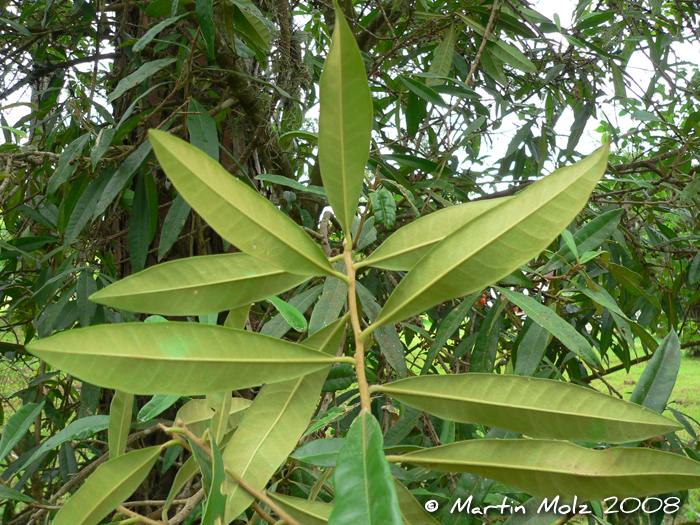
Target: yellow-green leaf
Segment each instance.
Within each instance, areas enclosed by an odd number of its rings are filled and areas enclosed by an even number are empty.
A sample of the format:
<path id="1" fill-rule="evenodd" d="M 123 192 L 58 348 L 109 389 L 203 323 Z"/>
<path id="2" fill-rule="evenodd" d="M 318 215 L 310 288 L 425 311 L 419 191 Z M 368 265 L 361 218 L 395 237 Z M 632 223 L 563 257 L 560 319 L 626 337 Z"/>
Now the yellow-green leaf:
<path id="1" fill-rule="evenodd" d="M 407 487 L 394 478 L 394 482 L 401 512 L 405 525 L 440 525 L 424 508 L 413 496 Z"/>
<path id="2" fill-rule="evenodd" d="M 288 273 L 272 265 L 244 253 L 233 253 L 187 258 L 168 262 L 155 266 L 116 282 L 91 296 L 91 301 L 116 308 L 145 313 L 167 315 L 206 315 L 240 307 L 286 291 L 306 281 L 308 277 Z"/>
<path id="3" fill-rule="evenodd" d="M 169 322 L 165 323 L 132 323 L 105 325 L 67 331 L 48 338 L 33 341 L 27 347 L 28 351 L 46 361 L 52 366 L 93 384 L 136 394 L 196 395 L 239 389 L 287 380 L 322 369 L 336 362 L 345 362 L 350 358 L 333 358 L 305 346 L 251 332 L 204 324 Z"/>
<path id="4" fill-rule="evenodd" d="M 369 266 L 398 271 L 408 271 L 439 242 L 456 230 L 483 213 L 500 204 L 510 197 L 482 200 L 448 207 L 422 217 L 399 229 L 383 242 L 368 258 L 357 263 L 356 268 Z"/>
<path id="5" fill-rule="evenodd" d="M 587 158 L 571 166 L 560 169 L 525 189 L 522 193 L 490 209 L 447 236 L 416 264 L 390 296 L 379 317 L 369 329 L 372 330 L 384 324 L 397 322 L 424 311 L 434 305 L 478 291 L 506 276 L 536 256 L 553 241 L 574 218 L 586 203 L 590 194 L 607 167 L 608 149 L 607 143 Z"/>
<path id="6" fill-rule="evenodd" d="M 154 446 L 129 453 L 110 460 L 97 468 L 94 473 L 90 475 L 84 485 L 68 501 L 59 511 L 53 521 L 53 525 L 98 525 L 111 512 L 133 494 L 146 477 L 162 451 L 160 446 Z"/>
<path id="7" fill-rule="evenodd" d="M 611 448 L 604 450 L 593 450 L 562 441 L 521 439 L 515 440 L 489 439 L 485 440 L 470 440 L 408 453 L 400 456 L 387 456 L 387 461 L 404 462 L 442 472 L 468 472 L 490 478 L 537 497 L 553 498 L 559 496 L 565 501 L 572 501 L 575 496 L 581 501 L 600 500 L 611 496 L 624 497 L 642 497 L 700 487 L 700 464 L 680 455 L 647 448 Z"/>
<path id="8" fill-rule="evenodd" d="M 130 428 L 133 411 L 134 399 L 134 395 L 117 390 L 110 405 L 110 411 L 108 433 L 109 455 L 110 460 L 115 458 L 125 453 L 127 440 Z"/>
<path id="9" fill-rule="evenodd" d="M 204 399 L 193 399 L 181 407 L 178 412 L 176 417 L 182 420 L 185 425 L 196 435 L 201 438 L 206 429 L 210 428 L 211 422 L 215 414 L 215 410 L 211 408 L 208 402 Z M 243 416 L 245 410 L 251 405 L 252 400 L 236 397 L 231 399 L 231 404 L 229 410 L 229 414 L 226 432 L 230 431 L 238 425 Z"/>
<path id="10" fill-rule="evenodd" d="M 362 190 L 365 168 L 369 154 L 369 145 L 372 126 L 372 101 L 364 64 L 354 36 L 341 9 L 336 6 L 334 31 L 331 45 L 320 80 L 320 104 L 318 150 L 321 174 L 328 199 L 346 235 L 350 234 L 352 222 Z"/>
<path id="11" fill-rule="evenodd" d="M 234 177 L 206 154 L 178 138 L 162 131 L 150 130 L 149 137 L 159 162 L 172 183 L 189 204 L 201 215 L 203 219 L 223 237 L 242 251 L 292 273 L 307 275 L 333 274 L 333 269 L 319 246 L 291 219 L 278 210 L 274 205 L 247 185 Z"/>
<path id="12" fill-rule="evenodd" d="M 387 394 L 404 404 L 448 420 L 465 423 L 476 423 L 521 433 L 532 437 L 615 443 L 637 441 L 664 434 L 682 428 L 677 423 L 647 408 L 583 387 L 558 381 L 510 375 L 468 373 L 449 375 L 427 375 L 409 378 L 372 387 L 372 391 Z"/>
<path id="13" fill-rule="evenodd" d="M 322 386 L 331 367 L 325 367 L 319 371 L 288 381 L 265 385 L 256 397 L 224 451 L 223 458 L 225 465 L 257 489 L 263 489 L 270 478 L 291 453 L 306 429 L 316 407 Z M 346 316 L 304 340 L 305 344 L 325 355 L 335 355 L 339 347 L 347 321 Z M 234 519 L 254 501 L 253 497 L 233 481 L 228 481 L 226 523 Z"/>
<path id="14" fill-rule="evenodd" d="M 317 501 L 311 501 L 304 499 L 288 496 L 272 492 L 266 494 L 273 499 L 279 506 L 293 518 L 305 525 L 323 525 L 327 524 L 333 508 L 333 504 Z"/>

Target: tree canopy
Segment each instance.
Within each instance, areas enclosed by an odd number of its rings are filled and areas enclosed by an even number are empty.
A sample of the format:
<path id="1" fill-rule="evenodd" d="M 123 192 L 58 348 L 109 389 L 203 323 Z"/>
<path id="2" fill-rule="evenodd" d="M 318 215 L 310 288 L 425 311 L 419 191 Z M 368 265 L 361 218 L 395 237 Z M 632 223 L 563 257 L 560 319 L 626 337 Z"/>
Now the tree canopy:
<path id="1" fill-rule="evenodd" d="M 274 352 L 325 351 L 325 367 L 341 345 L 347 355 L 320 379 L 309 418 L 288 423 L 295 441 L 256 490 L 269 489 L 265 500 L 230 492 L 245 503 L 233 518 L 244 524 L 283 511 L 301 523 L 338 523 L 344 489 L 331 475 L 351 451 L 318 439 L 343 438 L 352 443 L 362 428 L 391 454 L 414 454 L 416 465 L 432 465 L 428 450 L 443 445 L 489 447 L 483 438 L 534 436 L 549 423 L 510 430 L 508 417 L 464 421 L 438 411 L 438 401 L 415 402 L 393 382 L 472 372 L 539 378 L 595 388 L 669 416 L 686 430 L 644 441 L 641 448 L 671 451 L 697 461 L 697 421 L 668 405 L 684 349 L 691 354 L 700 346 L 700 221 L 700 65 L 700 7 L 695 0 L 581 0 L 562 3 L 558 16 L 527 0 L 338 0 L 114 0 L 7 0 L 0 14 L 0 128 L 0 345 L 3 361 L 0 509 L 7 524 L 52 523 L 57 508 L 90 476 L 117 476 L 124 491 L 95 523 L 128 499 L 145 504 L 118 508 L 124 520 L 140 516 L 169 523 L 214 523 L 214 480 L 224 479 L 215 447 L 245 417 L 264 419 L 251 403 L 275 395 L 265 388 L 296 379 L 283 370 L 262 389 L 253 368 L 245 370 L 249 383 L 227 382 L 228 396 L 178 390 L 177 367 L 158 369 L 175 387 L 151 392 L 103 388 L 33 356 L 25 346 L 74 328 L 133 323 L 134 339 L 146 323 L 218 324 L 278 338 Z M 534 506 L 524 489 L 471 466 L 458 474 L 391 466 L 397 487 L 390 489 L 406 523 L 471 524 L 470 517 L 445 512 L 460 496 L 488 502 L 503 495 Z M 462 275 L 436 283 L 423 303 L 412 303 L 393 291 L 412 290 L 412 267 L 430 271 L 447 255 L 429 250 L 447 238 L 454 251 L 507 225 L 520 232 Z M 577 174 L 595 160 L 605 174 L 570 194 L 555 186 L 526 201 L 550 173 Z M 630 398 L 605 385 L 605 375 L 635 366 L 646 370 Z M 171 424 L 178 416 L 198 435 L 190 444 L 167 446 L 159 423 Z M 530 249 L 530 237 L 547 238 L 555 228 L 558 237 L 500 276 L 495 274 Z M 159 459 L 162 463 L 136 481 L 127 472 Z M 371 384 L 373 418 L 360 408 L 367 382 Z M 638 434 L 623 434 L 584 442 L 627 443 Z M 664 514 L 637 512 L 637 523 L 661 523 Z M 435 495 L 442 509 L 431 518 L 422 508 Z M 449 294 L 471 278 L 480 285 L 459 295 Z M 105 326 L 93 342 L 120 340 Z M 365 353 L 367 364 L 354 370 L 349 356 Z M 162 283 L 185 291 L 156 298 Z M 345 312 L 359 325 L 339 330 Z M 176 267 L 196 256 L 220 257 Z M 292 496 L 319 504 L 297 508 Z M 166 267 L 155 285 L 148 271 Z M 272 248 L 257 259 L 256 244 Z M 402 518 L 387 514 L 371 525 Z M 192 181 L 208 183 L 211 196 Z M 686 501 L 684 486 L 672 495 Z M 210 289 L 189 293 L 206 281 Z"/>

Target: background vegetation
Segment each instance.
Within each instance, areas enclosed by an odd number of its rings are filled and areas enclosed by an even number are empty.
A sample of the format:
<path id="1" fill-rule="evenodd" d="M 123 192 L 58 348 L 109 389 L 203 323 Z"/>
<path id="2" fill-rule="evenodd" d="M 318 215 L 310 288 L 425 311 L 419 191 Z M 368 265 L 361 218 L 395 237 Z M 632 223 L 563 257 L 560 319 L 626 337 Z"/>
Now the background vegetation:
<path id="1" fill-rule="evenodd" d="M 381 382 L 396 377 L 399 355 L 410 373 L 427 367 L 441 375 L 469 371 L 474 350 L 486 348 L 496 356 L 491 369 L 502 374 L 532 367 L 530 375 L 583 384 L 628 399 L 633 386 L 619 383 L 617 369 L 630 370 L 635 382 L 661 339 L 675 329 L 686 353 L 669 413 L 685 426 L 687 432 L 652 446 L 677 451 L 697 460 L 697 390 L 683 379 L 699 347 L 700 251 L 698 247 L 700 72 L 685 50 L 700 48 L 700 10 L 693 0 L 579 0 L 568 24 L 522 1 L 340 1 L 364 60 L 373 98 L 373 131 L 363 195 L 355 222 L 360 257 L 368 256 L 399 227 L 455 204 L 513 195 L 556 168 L 579 160 L 608 138 L 612 143 L 608 169 L 584 210 L 547 252 L 499 284 L 538 298 L 578 330 L 607 366 L 603 372 L 588 367 L 555 337 L 536 348 L 522 346 L 529 320 L 495 288 L 464 301 L 450 301 L 387 329 L 368 353 L 368 375 Z M 1 3 L 0 163 L 0 332 L 3 423 L 26 404 L 44 403 L 34 422 L 2 460 L 2 483 L 51 506 L 62 503 L 108 452 L 103 426 L 89 427 L 49 441 L 77 420 L 109 413 L 115 394 L 54 370 L 24 351 L 30 340 L 74 327 L 145 321 L 147 316 L 91 303 L 86 298 L 116 280 L 158 263 L 189 257 L 236 252 L 177 193 L 154 157 L 146 132 L 153 127 L 186 139 L 281 209 L 310 234 L 331 258 L 343 252 L 341 225 L 327 206 L 317 154 L 319 80 L 336 22 L 332 4 L 324 0 L 232 1 L 156 0 L 152 2 L 19 0 Z M 269 300 L 253 304 L 245 328 L 299 342 L 347 308 L 331 279 L 312 278 L 282 296 L 294 309 L 282 312 Z M 475 425 L 449 423 L 380 398 L 373 405 L 388 444 L 430 446 L 481 437 L 495 430 Z M 328 380 L 308 434 L 317 437 L 344 436 L 358 411 L 354 374 L 339 366 Z M 421 503 L 439 493 L 441 503 L 468 492 L 493 502 L 502 494 L 518 497 L 510 488 L 469 475 L 422 478 L 405 480 Z M 137 395 L 128 446 L 133 450 L 164 442 L 156 423 L 171 420 L 189 399 L 162 400 Z M 357 273 L 364 318 L 371 323 L 406 272 L 365 267 Z M 272 478 L 294 496 L 325 495 L 329 472 L 291 458 Z M 176 469 L 164 464 L 138 489 L 133 501 L 164 501 L 173 486 Z M 2 500 L 3 523 L 35 523 L 50 514 L 45 509 L 13 500 Z M 178 509 L 183 522 L 196 523 L 197 507 L 185 508 L 202 483 L 196 481 L 183 488 Z M 173 320 L 223 324 L 228 312 L 200 318 L 167 317 Z M 146 504 L 138 511 L 159 520 L 161 504 Z M 242 399 L 254 400 L 258 388 L 237 392 Z M 635 523 L 652 517 L 613 517 Z M 42 455 L 26 464 L 43 443 Z M 186 457 L 171 458 L 178 467 Z"/>

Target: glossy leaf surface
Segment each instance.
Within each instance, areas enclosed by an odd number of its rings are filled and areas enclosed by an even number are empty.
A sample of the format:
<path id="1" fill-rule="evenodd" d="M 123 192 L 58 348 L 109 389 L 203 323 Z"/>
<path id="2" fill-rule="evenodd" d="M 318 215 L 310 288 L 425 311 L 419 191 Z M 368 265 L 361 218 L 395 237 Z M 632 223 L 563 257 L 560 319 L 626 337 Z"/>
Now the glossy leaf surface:
<path id="1" fill-rule="evenodd" d="M 390 296 L 374 326 L 399 321 L 419 313 L 436 304 L 477 291 L 509 274 L 538 254 L 573 220 L 587 201 L 590 193 L 607 168 L 608 148 L 607 144 L 579 163 L 556 171 L 530 186 L 520 194 L 487 211 L 449 235 L 416 264 Z"/>
<path id="2" fill-rule="evenodd" d="M 138 450 L 108 461 L 97 468 L 75 495 L 61 508 L 52 523 L 56 525 L 97 525 L 112 511 L 129 497 L 136 490 L 146 477 L 162 451 L 160 445 Z"/>
<path id="3" fill-rule="evenodd" d="M 381 429 L 377 421 L 370 412 L 362 410 L 350 427 L 345 444 L 339 453 L 334 475 L 336 497 L 332 514 L 329 520 L 329 525 L 403 525 L 395 488 L 388 464 L 382 449 L 383 439 Z"/>
<path id="4" fill-rule="evenodd" d="M 203 324 L 170 322 L 166 323 L 134 323 L 98 326 L 61 333 L 49 338 L 33 341 L 27 349 L 54 366 L 91 383 L 107 388 L 113 388 L 136 394 L 196 395 L 243 388 L 286 380 L 327 367 L 337 360 L 304 346 L 250 332 Z"/>
<path id="5" fill-rule="evenodd" d="M 319 85 L 320 102 L 318 151 L 321 173 L 328 200 L 346 234 L 350 233 L 353 218 L 357 210 L 357 204 L 361 194 L 365 168 L 369 154 L 369 145 L 372 126 L 372 100 L 365 71 L 365 66 L 354 36 L 341 10 L 336 8 L 334 29 L 331 47 L 325 62 Z"/>
<path id="6" fill-rule="evenodd" d="M 580 386 L 551 380 L 505 375 L 469 373 L 464 374 L 420 376 L 372 387 L 372 391 L 385 393 L 404 404 L 430 413 L 443 419 L 466 423 L 477 423 L 525 434 L 532 437 L 615 443 L 622 443 L 645 439 L 679 429 L 679 424 L 648 409 Z"/>
<path id="7" fill-rule="evenodd" d="M 116 282 L 93 295 L 91 301 L 113 307 L 138 312 L 165 315 L 204 315 L 244 306 L 290 289 L 306 281 L 308 277 L 287 273 L 276 267 L 243 253 L 234 253 L 181 259 L 160 264 Z"/>
<path id="8" fill-rule="evenodd" d="M 159 162 L 173 184 L 191 206 L 222 236 L 242 251 L 292 273 L 311 275 L 332 274 L 332 268 L 318 245 L 289 218 L 279 211 L 273 204 L 247 185 L 233 177 L 209 156 L 185 142 L 167 133 L 151 130 L 149 137 Z"/>
<path id="9" fill-rule="evenodd" d="M 635 448 L 610 448 L 602 451 L 589 449 L 563 441 L 491 439 L 465 441 L 409 453 L 399 456 L 388 456 L 386 460 L 404 462 L 443 472 L 470 472 L 496 480 L 534 496 L 552 498 L 558 496 L 568 502 L 576 495 L 579 501 L 600 500 L 611 496 L 626 497 L 642 497 L 696 487 L 700 486 L 700 464 L 683 456 L 651 449 Z"/>

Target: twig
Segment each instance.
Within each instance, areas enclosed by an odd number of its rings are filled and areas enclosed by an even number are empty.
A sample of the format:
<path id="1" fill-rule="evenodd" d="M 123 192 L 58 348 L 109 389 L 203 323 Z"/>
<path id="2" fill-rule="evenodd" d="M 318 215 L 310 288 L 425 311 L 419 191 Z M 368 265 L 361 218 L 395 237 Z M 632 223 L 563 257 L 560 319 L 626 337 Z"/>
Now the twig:
<path id="1" fill-rule="evenodd" d="M 156 521 L 149 518 L 141 515 L 124 507 L 122 504 L 116 507 L 116 511 L 123 515 L 139 519 L 143 523 L 149 525 L 164 525 L 164 522 L 160 521 Z"/>

